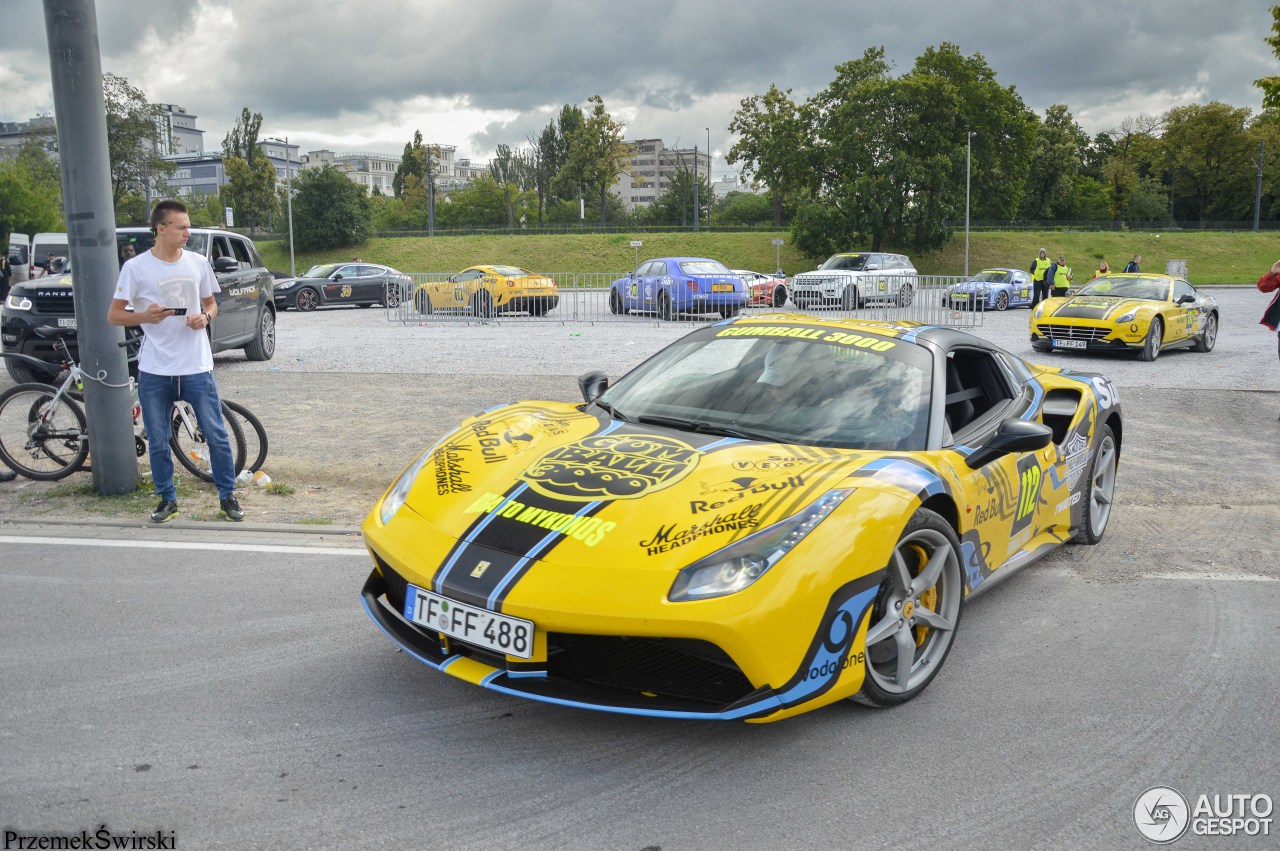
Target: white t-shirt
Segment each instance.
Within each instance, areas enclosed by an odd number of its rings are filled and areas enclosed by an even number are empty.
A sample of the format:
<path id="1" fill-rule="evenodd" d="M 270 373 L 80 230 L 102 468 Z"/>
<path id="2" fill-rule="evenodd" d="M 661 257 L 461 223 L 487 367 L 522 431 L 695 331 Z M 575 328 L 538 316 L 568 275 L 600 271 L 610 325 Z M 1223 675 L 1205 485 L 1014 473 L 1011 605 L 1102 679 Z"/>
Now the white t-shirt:
<path id="1" fill-rule="evenodd" d="M 170 308 L 187 308 L 187 315 L 167 317 L 158 323 L 141 326 L 145 336 L 139 355 L 138 369 L 152 374 L 174 376 L 189 375 L 211 371 L 213 367 L 211 348 L 206 330 L 188 328 L 186 318 L 201 311 L 202 299 L 221 291 L 209 262 L 199 254 L 183 249 L 181 257 L 173 263 L 162 261 L 149 250 L 124 262 L 113 298 L 128 301 L 135 311 L 141 312 L 154 303 Z"/>

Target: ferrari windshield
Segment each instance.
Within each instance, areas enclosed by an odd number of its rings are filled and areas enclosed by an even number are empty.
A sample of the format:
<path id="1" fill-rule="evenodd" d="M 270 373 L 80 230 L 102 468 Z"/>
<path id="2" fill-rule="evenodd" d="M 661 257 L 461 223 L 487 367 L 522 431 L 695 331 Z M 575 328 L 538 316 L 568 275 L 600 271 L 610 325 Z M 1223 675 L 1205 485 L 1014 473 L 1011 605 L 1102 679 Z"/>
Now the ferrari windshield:
<path id="1" fill-rule="evenodd" d="M 929 402 L 930 357 L 924 349 L 891 338 L 848 333 L 827 327 L 730 325 L 698 331 L 669 346 L 623 378 L 599 398 L 620 419 L 713 434 L 795 444 L 858 449 L 919 450 L 925 447 Z"/>
<path id="2" fill-rule="evenodd" d="M 1158 300 L 1164 301 L 1169 299 L 1170 282 L 1166 279 L 1141 277 L 1125 278 L 1100 277 L 1092 281 L 1078 292 L 1076 296 L 1101 296 Z"/>
<path id="3" fill-rule="evenodd" d="M 834 270 L 863 271 L 868 259 L 865 255 L 858 255 L 838 254 L 831 257 L 819 267 L 819 271 Z"/>

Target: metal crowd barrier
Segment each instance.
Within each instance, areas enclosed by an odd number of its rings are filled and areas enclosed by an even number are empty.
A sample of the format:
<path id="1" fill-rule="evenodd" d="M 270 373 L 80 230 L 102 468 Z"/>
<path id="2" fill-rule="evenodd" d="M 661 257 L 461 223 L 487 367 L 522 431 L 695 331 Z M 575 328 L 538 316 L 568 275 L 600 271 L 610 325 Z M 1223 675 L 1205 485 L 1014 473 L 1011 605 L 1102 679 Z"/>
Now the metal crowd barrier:
<path id="1" fill-rule="evenodd" d="M 735 311 L 675 312 L 664 320 L 657 308 L 620 310 L 616 299 L 610 299 L 614 282 L 626 287 L 630 282 L 628 272 L 543 273 L 556 284 L 553 294 L 522 299 L 518 304 L 493 291 L 493 286 L 474 281 L 455 282 L 451 273 L 418 273 L 398 298 L 387 298 L 386 320 L 411 325 L 434 323 L 454 324 L 585 323 L 704 323 L 721 319 L 725 313 L 735 316 Z M 885 275 L 868 282 L 867 289 L 855 298 L 843 295 L 841 287 L 819 285 L 823 298 L 813 298 L 813 278 L 806 278 L 806 292 L 792 291 L 792 279 L 788 279 L 788 299 L 780 309 L 764 298 L 736 310 L 736 315 L 804 312 L 823 317 L 847 317 L 959 327 L 981 327 L 986 303 L 978 298 L 961 304 L 949 297 L 949 288 L 967 279 L 957 276 Z"/>

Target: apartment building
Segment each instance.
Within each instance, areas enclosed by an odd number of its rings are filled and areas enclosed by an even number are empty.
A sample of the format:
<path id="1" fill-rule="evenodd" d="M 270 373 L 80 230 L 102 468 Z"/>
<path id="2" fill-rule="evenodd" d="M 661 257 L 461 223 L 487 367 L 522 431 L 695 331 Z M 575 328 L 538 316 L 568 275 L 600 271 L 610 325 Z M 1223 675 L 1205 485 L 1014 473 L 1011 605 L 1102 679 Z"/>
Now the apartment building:
<path id="1" fill-rule="evenodd" d="M 651 204 L 668 188 L 674 176 L 681 170 L 696 171 L 700 178 L 705 179 L 710 174 L 711 158 L 708 152 L 691 148 L 667 148 L 661 139 L 642 139 L 625 142 L 629 149 L 630 165 L 615 181 L 613 192 L 619 196 L 627 212 Z"/>

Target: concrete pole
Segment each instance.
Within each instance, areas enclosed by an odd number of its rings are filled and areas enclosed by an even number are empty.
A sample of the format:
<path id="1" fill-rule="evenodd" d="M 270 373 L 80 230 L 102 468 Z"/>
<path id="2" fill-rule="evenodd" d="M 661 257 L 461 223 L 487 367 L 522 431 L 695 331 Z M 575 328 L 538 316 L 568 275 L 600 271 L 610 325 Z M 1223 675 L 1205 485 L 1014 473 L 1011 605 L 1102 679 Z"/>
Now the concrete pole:
<path id="1" fill-rule="evenodd" d="M 95 490 L 106 496 L 137 490 L 137 467 L 126 351 L 118 345 L 124 340 L 123 328 L 109 325 L 106 318 L 119 273 L 96 12 L 94 0 L 44 0 L 45 14 L 70 257 L 75 281 L 74 296 L 80 364 L 88 377 L 84 387 Z"/>

